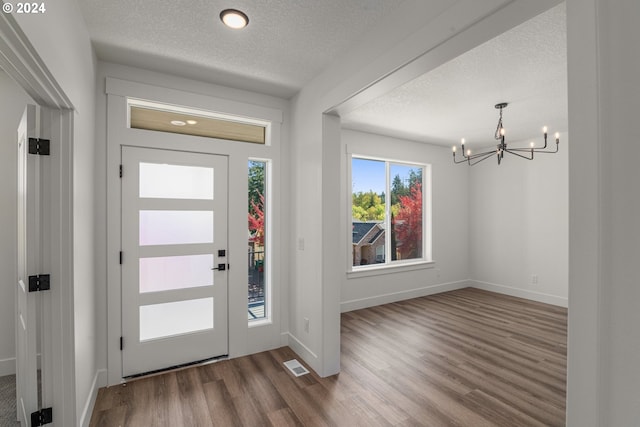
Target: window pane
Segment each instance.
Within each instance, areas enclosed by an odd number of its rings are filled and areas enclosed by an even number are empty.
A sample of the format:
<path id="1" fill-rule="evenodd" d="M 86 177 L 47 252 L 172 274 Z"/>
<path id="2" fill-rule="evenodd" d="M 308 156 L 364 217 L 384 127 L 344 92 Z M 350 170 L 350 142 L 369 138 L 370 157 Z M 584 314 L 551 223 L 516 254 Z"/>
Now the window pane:
<path id="1" fill-rule="evenodd" d="M 148 340 L 194 332 L 213 328 L 214 298 L 205 298 L 150 305 L 144 305 L 139 307 L 140 323 L 140 341 L 144 341 Z"/>
<path id="2" fill-rule="evenodd" d="M 354 266 L 385 262 L 385 228 L 384 224 L 386 204 L 385 196 L 386 178 L 386 166 L 384 161 L 357 158 L 353 157 L 352 162 L 352 261 Z"/>
<path id="3" fill-rule="evenodd" d="M 254 161 L 248 161 L 248 231 L 249 236 L 248 241 L 248 320 L 260 319 L 265 317 L 267 302 L 265 284 L 265 265 L 266 255 L 265 251 L 266 183 L 265 178 L 266 162 Z"/>
<path id="4" fill-rule="evenodd" d="M 423 245 L 422 240 L 423 221 L 422 208 L 422 168 L 414 166 L 395 164 L 390 164 L 391 190 L 391 256 L 392 260 L 401 260 L 421 258 Z"/>
<path id="5" fill-rule="evenodd" d="M 198 255 L 143 258 L 139 258 L 139 279 L 140 293 L 165 291 L 170 290 L 213 285 L 213 275 L 211 269 L 213 266 L 213 254 Z"/>
<path id="6" fill-rule="evenodd" d="M 213 211 L 177 211 L 141 210 L 139 214 L 140 218 L 139 227 L 139 241 L 141 246 L 150 245 L 177 244 L 209 243 L 213 243 Z"/>
<path id="7" fill-rule="evenodd" d="M 139 197 L 144 198 L 192 199 L 200 199 L 213 200 L 214 196 L 214 168 L 150 163 L 140 163 L 140 186 Z"/>

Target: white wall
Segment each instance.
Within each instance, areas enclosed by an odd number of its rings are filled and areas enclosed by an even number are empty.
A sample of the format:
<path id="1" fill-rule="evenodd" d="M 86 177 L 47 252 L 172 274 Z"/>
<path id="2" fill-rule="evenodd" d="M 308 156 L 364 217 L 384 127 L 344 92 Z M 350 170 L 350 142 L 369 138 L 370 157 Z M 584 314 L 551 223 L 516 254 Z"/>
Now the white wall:
<path id="1" fill-rule="evenodd" d="M 640 29 L 635 21 L 640 14 L 640 3 L 635 0 L 567 0 L 568 22 L 569 129 L 572 138 L 570 169 L 570 252 L 568 388 L 568 425 L 573 426 L 636 426 L 640 417 L 640 371 L 637 365 L 640 348 L 640 292 L 638 269 L 640 249 L 640 190 L 640 170 L 638 166 L 640 125 L 637 114 L 640 109 L 640 57 L 637 53 Z"/>
<path id="2" fill-rule="evenodd" d="M 75 365 L 75 378 L 70 380 L 75 382 L 75 423 L 81 423 L 94 392 L 97 370 L 95 306 L 95 234 L 94 219 L 95 182 L 94 178 L 95 60 L 84 20 L 74 0 L 55 1 L 55 7 L 48 5 L 46 13 L 37 15 L 17 14 L 13 15 L 56 81 L 75 107 L 73 146 L 73 257 L 73 330 L 64 331 L 64 336 L 72 338 L 75 348 Z"/>
<path id="3" fill-rule="evenodd" d="M 640 16 L 640 2 L 633 0 L 612 1 L 604 0 L 597 2 L 601 8 L 598 20 L 600 26 L 600 73 L 600 112 L 601 116 L 599 140 L 605 178 L 602 182 L 604 196 L 601 202 L 605 217 L 604 267 L 603 311 L 602 350 L 605 378 L 602 390 L 605 424 L 611 426 L 637 425 L 640 421 L 640 370 L 638 364 L 640 349 L 640 278 L 639 270 L 640 252 L 640 169 L 637 164 L 640 157 L 640 86 L 637 81 L 640 74 L 640 57 L 638 46 L 640 34 L 636 19 Z"/>
<path id="4" fill-rule="evenodd" d="M 470 274 L 474 286 L 489 290 L 567 307 L 568 291 L 568 147 L 566 134 L 562 134 L 558 154 L 538 154 L 532 162 L 506 154 L 500 166 L 492 158 L 470 168 L 469 185 L 470 204 L 469 209 L 471 265 Z M 538 284 L 533 284 L 532 275 L 537 275 Z"/>
<path id="5" fill-rule="evenodd" d="M 434 264 L 400 272 L 387 271 L 382 274 L 363 274 L 358 272 L 342 275 L 341 300 L 341 310 L 346 311 L 436 293 L 468 286 L 469 271 L 468 188 L 469 170 L 466 166 L 456 165 L 452 162 L 451 149 L 428 144 L 349 130 L 342 130 L 342 144 L 350 153 L 431 164 L 432 216 L 432 251 Z M 349 193 L 343 199 L 340 217 L 347 221 L 350 213 Z M 343 147 L 342 152 L 345 157 L 347 150 Z M 349 190 L 348 182 L 345 189 Z"/>
<path id="6" fill-rule="evenodd" d="M 34 104 L 31 99 L 10 77 L 0 70 L 0 116 L 2 120 L 0 124 L 0 169 L 2 173 L 0 189 L 0 242 L 0 270 L 1 274 L 0 285 L 0 376 L 14 374 L 16 370 L 15 363 L 15 309 L 16 265 L 17 261 L 15 247 L 17 239 L 16 231 L 17 225 L 17 126 L 28 102 Z"/>

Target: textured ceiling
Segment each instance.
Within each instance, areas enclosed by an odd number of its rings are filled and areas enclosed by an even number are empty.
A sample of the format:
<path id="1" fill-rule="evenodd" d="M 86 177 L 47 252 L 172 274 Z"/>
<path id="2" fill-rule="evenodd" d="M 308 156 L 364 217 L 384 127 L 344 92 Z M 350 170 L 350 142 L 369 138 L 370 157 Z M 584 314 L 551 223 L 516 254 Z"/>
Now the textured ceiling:
<path id="1" fill-rule="evenodd" d="M 157 0 L 151 1 L 121 0 L 78 0 L 98 56 L 101 59 L 231 86 L 239 87 L 288 98 L 324 69 L 341 53 L 358 41 L 369 28 L 400 5 L 403 0 L 236 0 L 232 2 L 217 0 Z M 243 10 L 250 18 L 249 26 L 241 31 L 228 29 L 218 20 L 219 13 L 228 7 Z"/>
<path id="2" fill-rule="evenodd" d="M 547 125 L 550 133 L 567 131 L 566 16 L 564 2 L 542 14 L 483 44 L 424 75 L 403 85 L 343 116 L 342 127 L 443 145 L 456 145 L 463 136 L 470 147 L 494 145 L 493 137 L 499 114 L 494 105 L 500 102 L 508 102 L 509 106 L 503 111 L 503 121 L 508 141 L 520 141 L 542 136 L 542 126 Z"/>

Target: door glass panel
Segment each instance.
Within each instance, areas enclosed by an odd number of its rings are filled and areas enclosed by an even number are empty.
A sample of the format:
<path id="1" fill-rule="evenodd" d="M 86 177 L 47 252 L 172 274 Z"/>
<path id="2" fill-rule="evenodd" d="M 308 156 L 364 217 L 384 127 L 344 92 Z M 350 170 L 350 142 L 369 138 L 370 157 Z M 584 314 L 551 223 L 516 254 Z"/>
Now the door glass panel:
<path id="1" fill-rule="evenodd" d="M 193 211 L 141 210 L 139 213 L 140 219 L 139 238 L 139 242 L 141 246 L 152 245 L 208 243 L 213 243 L 213 231 L 214 215 L 213 211 Z"/>
<path id="2" fill-rule="evenodd" d="M 211 269 L 213 265 L 213 254 L 204 254 L 202 255 L 140 258 L 139 263 L 139 277 L 140 293 L 155 292 L 213 285 L 213 275 Z"/>
<path id="3" fill-rule="evenodd" d="M 140 186 L 139 197 L 144 198 L 192 199 L 198 199 L 213 200 L 214 196 L 214 173 L 213 168 L 165 164 L 145 163 L 140 162 Z"/>
<path id="4" fill-rule="evenodd" d="M 140 341 L 146 341 L 159 338 L 178 335 L 210 329 L 213 329 L 214 297 L 204 298 L 150 305 L 144 305 L 139 307 L 140 315 Z"/>

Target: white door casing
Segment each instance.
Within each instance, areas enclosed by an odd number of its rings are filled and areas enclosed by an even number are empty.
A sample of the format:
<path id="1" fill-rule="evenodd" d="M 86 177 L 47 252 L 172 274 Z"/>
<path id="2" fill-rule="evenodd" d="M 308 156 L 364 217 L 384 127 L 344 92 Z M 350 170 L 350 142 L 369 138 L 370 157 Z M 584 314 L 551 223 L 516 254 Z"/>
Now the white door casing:
<path id="1" fill-rule="evenodd" d="M 50 200 L 42 189 L 49 175 L 49 169 L 46 163 L 48 157 L 29 153 L 29 137 L 42 136 L 37 121 L 37 106 L 27 105 L 17 130 L 18 156 L 18 167 L 17 260 L 16 317 L 16 389 L 18 420 L 25 426 L 31 425 L 31 414 L 39 410 L 42 402 L 38 392 L 38 350 L 43 361 L 46 356 L 45 351 L 49 346 L 38 345 L 38 322 L 43 322 L 42 310 L 48 307 L 39 292 L 29 292 L 29 276 L 42 278 L 49 266 L 46 260 L 46 246 L 49 242 L 47 222 L 45 218 L 50 206 Z M 41 115 L 48 118 L 47 109 L 41 108 Z M 46 376 L 42 375 L 43 382 L 47 381 Z M 49 129 L 48 121 L 43 128 Z"/>
<path id="2" fill-rule="evenodd" d="M 225 355 L 228 351 L 227 204 L 228 195 L 227 156 L 158 149 L 122 146 L 122 283 L 123 377 L 149 372 Z"/>

